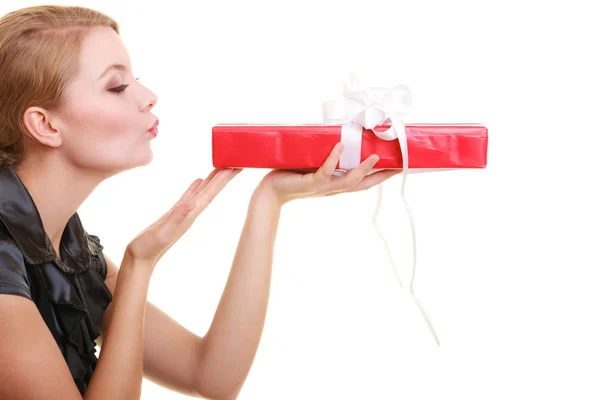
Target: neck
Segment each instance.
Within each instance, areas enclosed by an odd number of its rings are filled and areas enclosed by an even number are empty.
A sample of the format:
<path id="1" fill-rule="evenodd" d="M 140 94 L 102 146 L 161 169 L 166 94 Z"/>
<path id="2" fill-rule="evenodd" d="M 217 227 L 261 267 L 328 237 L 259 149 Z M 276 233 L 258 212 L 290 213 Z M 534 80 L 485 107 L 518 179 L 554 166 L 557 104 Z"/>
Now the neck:
<path id="1" fill-rule="evenodd" d="M 60 256 L 60 243 L 63 233 L 68 221 L 86 199 L 104 178 L 89 170 L 80 169 L 71 164 L 67 164 L 54 160 L 32 162 L 25 160 L 13 168 L 29 192 L 38 210 L 46 233 L 50 239 L 57 255 Z"/>

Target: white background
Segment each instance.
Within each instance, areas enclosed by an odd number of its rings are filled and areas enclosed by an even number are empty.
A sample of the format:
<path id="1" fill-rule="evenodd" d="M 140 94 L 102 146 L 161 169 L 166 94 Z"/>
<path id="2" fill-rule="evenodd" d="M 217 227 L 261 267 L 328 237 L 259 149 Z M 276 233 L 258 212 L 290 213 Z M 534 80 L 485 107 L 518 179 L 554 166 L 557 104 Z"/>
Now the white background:
<path id="1" fill-rule="evenodd" d="M 137 76 L 159 96 L 160 134 L 153 144 L 156 157 L 150 166 L 125 173 L 103 183 L 79 211 L 87 230 L 101 237 L 107 255 L 118 262 L 128 241 L 168 209 L 194 178 L 206 176 L 211 170 L 211 127 L 218 122 L 319 122 L 321 102 L 341 96 L 343 73 L 354 70 L 364 86 L 408 84 L 413 92 L 412 118 L 434 122 L 481 122 L 489 128 L 489 168 L 409 176 L 406 193 L 415 217 L 418 239 L 418 266 L 415 288 L 441 338 L 441 347 L 437 348 L 409 295 L 397 285 L 382 246 L 370 224 L 377 191 L 295 202 L 284 207 L 276 247 L 270 306 L 261 345 L 240 399 L 585 399 L 600 398 L 599 256 L 596 250 L 599 223 L 597 179 L 599 81 L 598 40 L 600 32 L 592 2 L 468 1 L 280 1 L 163 2 L 79 0 L 56 3 L 92 7 L 117 18 Z M 201 336 L 208 328 L 225 282 L 252 191 L 266 170 L 247 170 L 234 179 L 175 247 L 163 258 L 153 277 L 149 298 L 185 326 Z M 405 284 L 409 282 L 411 261 L 408 225 L 399 198 L 400 178 L 396 177 L 385 185 L 381 219 Z M 181 396 L 144 381 L 143 399 L 177 399 Z M 41 2 L 2 0 L 0 13 Z"/>

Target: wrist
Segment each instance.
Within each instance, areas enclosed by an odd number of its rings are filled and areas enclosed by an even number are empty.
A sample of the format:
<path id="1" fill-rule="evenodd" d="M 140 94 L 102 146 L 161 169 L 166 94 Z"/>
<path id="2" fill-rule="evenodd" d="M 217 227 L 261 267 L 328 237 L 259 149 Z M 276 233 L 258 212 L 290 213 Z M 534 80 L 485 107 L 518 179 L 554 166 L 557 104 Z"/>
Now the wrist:
<path id="1" fill-rule="evenodd" d="M 276 231 L 279 221 L 283 204 L 280 199 L 270 188 L 259 185 L 253 194 L 249 204 L 245 225 L 253 230 L 258 229 L 261 234 L 265 234 L 265 232 L 272 232 Z"/>
<path id="2" fill-rule="evenodd" d="M 257 187 L 254 192 L 252 196 L 251 203 L 252 205 L 259 204 L 271 208 L 280 210 L 287 201 L 281 198 L 276 192 L 268 183 L 263 180 Z"/>
<path id="3" fill-rule="evenodd" d="M 120 271 L 127 271 L 128 274 L 132 274 L 138 276 L 145 277 L 149 279 L 153 272 L 155 267 L 155 263 L 149 260 L 140 259 L 136 257 L 127 249 L 126 250 L 120 267 Z"/>

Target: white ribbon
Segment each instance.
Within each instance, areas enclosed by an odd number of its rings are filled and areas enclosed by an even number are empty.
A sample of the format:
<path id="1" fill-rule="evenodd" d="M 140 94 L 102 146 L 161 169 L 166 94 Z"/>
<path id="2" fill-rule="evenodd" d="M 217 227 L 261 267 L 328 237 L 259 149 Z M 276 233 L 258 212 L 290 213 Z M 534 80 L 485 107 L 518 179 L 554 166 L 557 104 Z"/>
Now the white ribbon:
<path id="1" fill-rule="evenodd" d="M 393 140 L 400 138 L 400 143 L 404 161 L 403 170 L 408 170 L 407 157 L 403 156 L 407 153 L 407 145 L 404 125 L 401 118 L 405 116 L 404 109 L 410 106 L 412 101 L 409 88 L 405 85 L 399 85 L 393 88 L 375 87 L 362 90 L 355 76 L 351 73 L 344 83 L 343 99 L 328 101 L 323 104 L 323 114 L 325 123 L 342 124 L 342 136 L 341 140 L 344 144 L 344 150 L 340 160 L 340 169 L 349 170 L 357 166 L 360 162 L 360 156 L 362 136 L 362 128 L 373 129 L 379 125 L 392 124 L 385 132 L 374 132 L 381 140 Z"/>
<path id="2" fill-rule="evenodd" d="M 343 99 L 328 101 L 323 104 L 323 116 L 325 124 L 342 124 L 341 140 L 344 144 L 344 149 L 340 159 L 340 169 L 348 171 L 359 165 L 361 161 L 362 128 L 373 130 L 376 136 L 383 140 L 394 140 L 398 139 L 402 156 L 402 180 L 401 195 L 411 228 L 413 248 L 413 267 L 410 286 L 410 293 L 429 328 L 429 329 L 439 347 L 439 340 L 434 328 L 424 308 L 414 292 L 414 280 L 417 262 L 416 253 L 416 233 L 412 213 L 405 197 L 405 185 L 408 172 L 408 152 L 405 126 L 402 119 L 405 115 L 404 110 L 410 106 L 412 102 L 410 90 L 406 85 L 398 85 L 392 88 L 374 87 L 362 90 L 354 74 L 350 74 L 344 83 Z M 400 287 L 404 288 L 386 240 L 377 225 L 377 219 L 382 199 L 382 184 L 378 188 L 378 199 L 372 222 L 384 245 Z M 388 129 L 382 132 L 378 132 L 372 129 L 381 125 L 391 125 Z"/>

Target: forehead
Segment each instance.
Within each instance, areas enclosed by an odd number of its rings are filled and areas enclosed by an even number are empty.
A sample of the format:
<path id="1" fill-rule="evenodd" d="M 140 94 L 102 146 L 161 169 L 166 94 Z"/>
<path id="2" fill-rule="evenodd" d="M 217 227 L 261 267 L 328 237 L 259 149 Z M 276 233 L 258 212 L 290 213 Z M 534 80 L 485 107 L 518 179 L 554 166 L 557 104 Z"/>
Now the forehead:
<path id="1" fill-rule="evenodd" d="M 79 77 L 83 79 L 90 79 L 97 80 L 104 71 L 111 65 L 117 63 L 122 64 L 126 66 L 130 66 L 130 58 L 127 50 L 119 35 L 113 29 L 106 27 L 94 27 L 89 30 L 82 41 L 79 60 Z"/>

